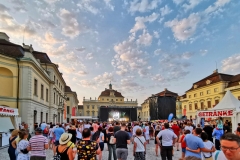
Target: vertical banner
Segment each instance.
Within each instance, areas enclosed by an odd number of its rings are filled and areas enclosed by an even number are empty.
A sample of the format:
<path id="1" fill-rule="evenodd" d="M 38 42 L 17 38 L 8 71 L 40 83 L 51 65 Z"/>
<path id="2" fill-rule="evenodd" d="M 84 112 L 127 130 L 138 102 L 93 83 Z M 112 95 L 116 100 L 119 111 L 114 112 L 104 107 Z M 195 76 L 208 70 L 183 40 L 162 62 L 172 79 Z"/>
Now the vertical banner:
<path id="1" fill-rule="evenodd" d="M 64 114 L 63 117 L 65 121 L 67 116 L 66 113 L 66 104 L 64 102 Z"/>
<path id="2" fill-rule="evenodd" d="M 183 109 L 183 115 L 186 116 L 186 109 Z"/>
<path id="3" fill-rule="evenodd" d="M 76 107 L 74 105 L 72 108 L 72 116 L 76 116 Z"/>

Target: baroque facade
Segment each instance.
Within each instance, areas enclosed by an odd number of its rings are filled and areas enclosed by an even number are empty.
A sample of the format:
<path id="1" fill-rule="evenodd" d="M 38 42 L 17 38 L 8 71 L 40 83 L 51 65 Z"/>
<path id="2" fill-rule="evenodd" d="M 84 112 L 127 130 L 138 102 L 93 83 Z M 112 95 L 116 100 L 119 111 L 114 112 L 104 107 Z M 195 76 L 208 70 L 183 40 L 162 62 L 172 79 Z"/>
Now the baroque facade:
<path id="1" fill-rule="evenodd" d="M 201 110 L 208 110 L 214 108 L 214 106 L 218 104 L 224 96 L 227 90 L 230 90 L 235 97 L 240 100 L 240 74 L 236 75 L 232 75 L 220 73 L 216 69 L 212 74 L 208 76 L 197 82 L 193 83 L 192 87 L 187 91 L 185 95 L 181 96 L 178 102 L 178 107 L 182 109 L 183 116 L 184 115 L 188 117 L 186 118 L 195 119 L 196 117 L 196 111 Z"/>
<path id="2" fill-rule="evenodd" d="M 98 118 L 99 114 L 99 109 L 101 106 L 112 107 L 116 107 L 114 106 L 121 107 L 138 107 L 138 103 L 136 99 L 136 101 L 125 99 L 120 92 L 117 91 L 112 88 L 112 84 L 109 84 L 109 88 L 107 90 L 107 88 L 103 91 L 101 93 L 98 98 L 92 99 L 90 96 L 90 99 L 85 99 L 85 96 L 83 99 L 83 116 L 91 116 L 94 118 Z"/>
<path id="3" fill-rule="evenodd" d="M 21 46 L 10 42 L 7 34 L 0 32 L 0 101 L 0 105 L 13 108 L 17 108 L 19 111 L 19 117 L 21 117 L 21 120 L 29 124 L 30 131 L 33 131 L 33 127 L 35 123 L 48 122 L 65 122 L 66 120 L 63 116 L 63 112 L 66 105 L 67 96 L 65 94 L 65 88 L 66 84 L 58 68 L 58 65 L 52 63 L 50 59 L 47 54 L 42 52 L 34 51 L 31 45 L 25 45 Z"/>

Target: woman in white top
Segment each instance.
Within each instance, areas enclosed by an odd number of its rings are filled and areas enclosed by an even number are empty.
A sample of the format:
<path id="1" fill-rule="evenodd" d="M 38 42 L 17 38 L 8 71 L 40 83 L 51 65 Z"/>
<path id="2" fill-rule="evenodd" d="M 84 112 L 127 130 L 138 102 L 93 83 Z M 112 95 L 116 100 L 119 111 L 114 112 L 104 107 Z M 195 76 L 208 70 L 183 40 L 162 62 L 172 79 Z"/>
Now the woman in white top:
<path id="1" fill-rule="evenodd" d="M 83 125 L 81 124 L 79 124 L 77 130 L 76 128 L 77 134 L 76 139 L 77 137 L 77 142 L 75 143 L 78 143 L 78 140 L 79 142 L 82 138 Z"/>
<path id="2" fill-rule="evenodd" d="M 191 125 L 191 123 L 192 122 L 188 121 L 186 126 L 185 126 L 184 130 L 189 130 L 192 135 L 193 127 Z"/>
<path id="3" fill-rule="evenodd" d="M 18 153 L 17 158 L 16 160 L 29 160 L 29 155 L 27 149 L 27 148 L 29 144 L 28 140 L 26 140 L 28 136 L 28 132 L 24 131 L 20 131 L 19 134 L 20 141 L 19 141 L 17 145 L 17 149 L 16 149 Z"/>
<path id="4" fill-rule="evenodd" d="M 49 135 L 48 133 L 49 141 L 49 149 L 52 149 L 53 145 L 52 147 L 53 143 L 53 125 L 51 125 L 49 129 Z"/>
<path id="5" fill-rule="evenodd" d="M 147 141 L 147 144 L 149 144 L 149 138 L 150 140 L 149 131 L 149 127 L 148 123 L 145 123 L 145 133 L 144 133 L 146 141 Z"/>
<path id="6" fill-rule="evenodd" d="M 145 160 L 146 158 L 145 159 L 146 151 L 146 145 L 147 143 L 145 139 L 142 135 L 142 131 L 141 129 L 137 129 L 136 132 L 136 138 L 135 136 L 134 141 L 133 152 L 134 160 Z"/>

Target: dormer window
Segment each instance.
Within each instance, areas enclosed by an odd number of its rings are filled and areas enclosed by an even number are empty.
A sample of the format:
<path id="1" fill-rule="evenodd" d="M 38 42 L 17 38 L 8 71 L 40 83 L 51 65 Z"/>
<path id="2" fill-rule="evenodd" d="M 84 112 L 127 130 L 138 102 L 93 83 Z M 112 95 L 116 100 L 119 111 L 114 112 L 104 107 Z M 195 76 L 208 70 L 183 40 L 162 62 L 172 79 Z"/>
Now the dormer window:
<path id="1" fill-rule="evenodd" d="M 199 85 L 194 85 L 194 89 L 196 89 L 198 86 Z"/>
<path id="2" fill-rule="evenodd" d="M 211 83 L 212 81 L 211 80 L 207 80 L 206 83 L 207 85 Z"/>

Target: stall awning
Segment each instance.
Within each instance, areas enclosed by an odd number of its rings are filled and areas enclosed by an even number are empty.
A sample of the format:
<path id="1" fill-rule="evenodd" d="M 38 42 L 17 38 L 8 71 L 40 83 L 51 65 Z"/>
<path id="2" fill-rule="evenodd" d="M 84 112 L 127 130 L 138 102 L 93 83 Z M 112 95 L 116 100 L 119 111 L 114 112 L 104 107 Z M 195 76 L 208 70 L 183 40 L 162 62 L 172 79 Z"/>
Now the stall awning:
<path id="1" fill-rule="evenodd" d="M 7 116 L 18 116 L 19 115 L 18 110 L 19 109 L 13 108 L 12 108 L 4 106 L 0 106 L 0 115 Z"/>

